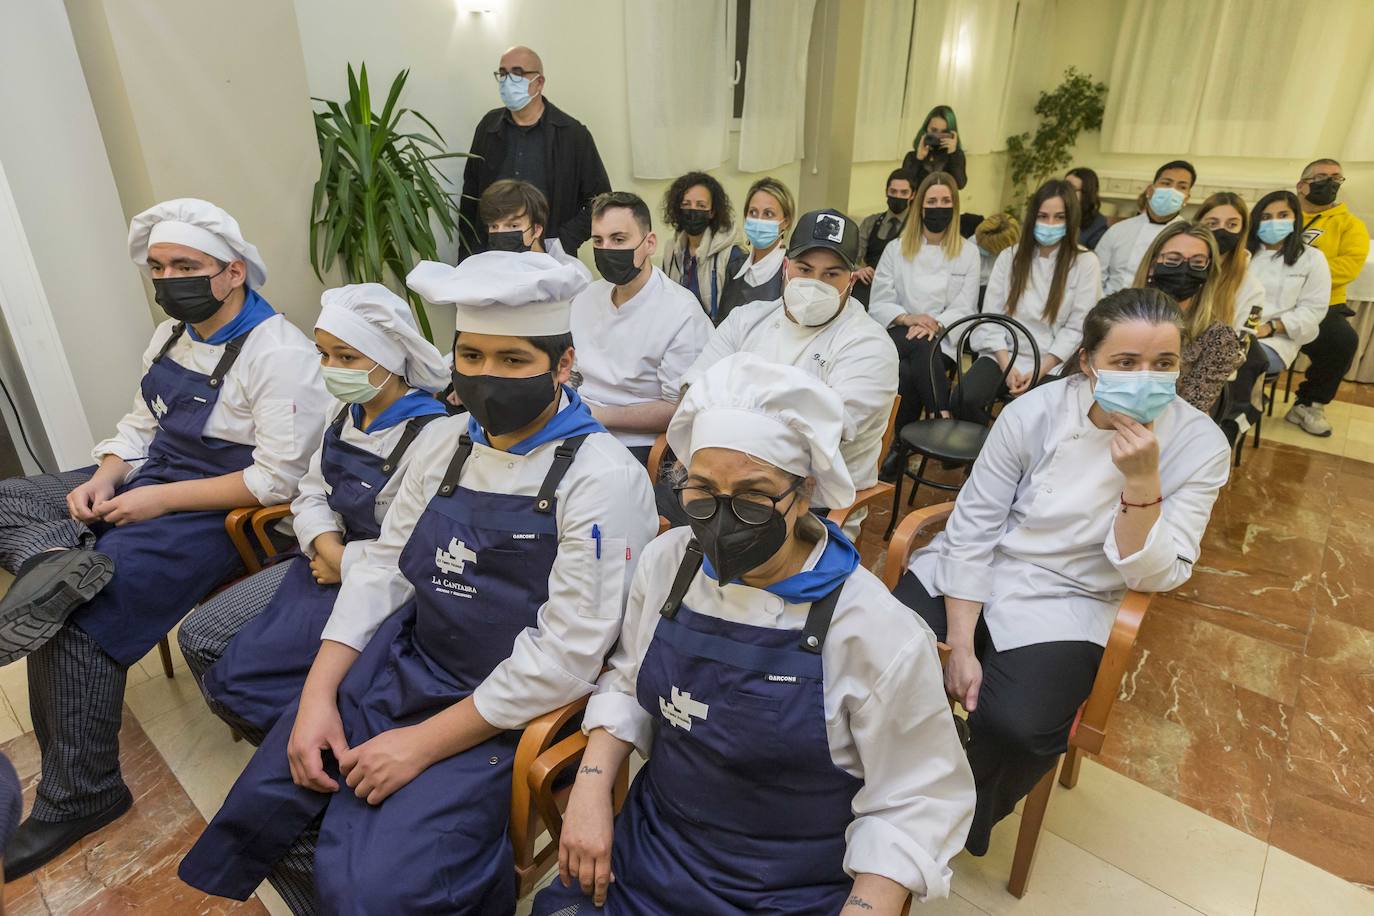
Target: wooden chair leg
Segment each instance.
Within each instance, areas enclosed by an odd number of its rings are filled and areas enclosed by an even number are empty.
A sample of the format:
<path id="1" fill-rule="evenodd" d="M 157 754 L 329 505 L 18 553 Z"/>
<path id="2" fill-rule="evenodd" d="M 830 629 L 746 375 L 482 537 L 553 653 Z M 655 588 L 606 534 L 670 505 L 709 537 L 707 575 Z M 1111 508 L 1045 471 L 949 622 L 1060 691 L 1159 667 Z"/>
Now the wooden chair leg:
<path id="1" fill-rule="evenodd" d="M 174 677 L 174 667 L 168 639 L 165 635 L 159 642 L 158 647 L 163 669 L 166 677 L 170 679 Z"/>
<path id="2" fill-rule="evenodd" d="M 1008 887 L 1009 892 L 1017 898 L 1023 897 L 1026 891 L 1043 822 L 1052 791 L 1056 768 L 1051 768 L 1037 784 L 1025 800 Z"/>
<path id="3" fill-rule="evenodd" d="M 1068 748 L 1060 768 L 1059 779 L 1061 786 L 1067 789 L 1075 788 L 1078 780 L 1080 768 L 1084 753 L 1077 747 L 1071 744 Z"/>

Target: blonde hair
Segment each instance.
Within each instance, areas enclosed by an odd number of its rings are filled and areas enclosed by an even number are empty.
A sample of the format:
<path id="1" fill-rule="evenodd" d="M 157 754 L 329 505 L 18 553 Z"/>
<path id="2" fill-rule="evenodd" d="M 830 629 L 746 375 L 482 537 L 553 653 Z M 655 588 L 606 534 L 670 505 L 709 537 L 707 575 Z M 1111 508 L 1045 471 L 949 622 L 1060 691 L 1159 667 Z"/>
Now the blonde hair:
<path id="1" fill-rule="evenodd" d="M 913 199 L 915 213 L 907 220 L 901 236 L 901 254 L 908 261 L 914 259 L 923 244 L 923 222 L 924 202 L 927 191 L 934 186 L 942 186 L 950 189 L 953 205 L 951 223 L 946 229 L 940 244 L 946 258 L 951 259 L 957 258 L 962 249 L 963 239 L 959 231 L 960 203 L 958 186 L 953 177 L 945 172 L 933 172 L 922 181 Z"/>
<path id="2" fill-rule="evenodd" d="M 769 194 L 777 200 L 782 209 L 787 231 L 790 231 L 794 223 L 796 207 L 794 197 L 786 185 L 776 178 L 768 176 L 757 180 L 750 186 L 744 199 L 744 210 L 746 215 L 755 193 L 762 191 Z"/>
<path id="3" fill-rule="evenodd" d="M 1150 271 L 1163 248 L 1171 239 L 1183 235 L 1199 239 L 1207 245 L 1210 261 L 1207 279 L 1192 300 L 1192 306 L 1184 311 L 1184 324 L 1183 329 L 1185 341 L 1192 341 L 1213 324 L 1231 325 L 1233 316 L 1223 314 L 1225 305 L 1219 302 L 1217 292 L 1219 284 L 1218 250 L 1214 234 L 1208 229 L 1198 224 L 1180 221 L 1168 225 L 1154 240 L 1138 266 L 1132 286 L 1136 288 L 1146 288 Z"/>
<path id="4" fill-rule="evenodd" d="M 994 256 L 1017 242 L 1022 234 L 1019 221 L 1013 215 L 998 212 L 986 217 L 975 229 L 975 242 L 989 254 Z"/>
<path id="5" fill-rule="evenodd" d="M 1247 272 L 1250 254 L 1244 243 L 1248 236 L 1249 212 L 1244 200 L 1232 192 L 1223 191 L 1212 194 L 1205 200 L 1194 218 L 1200 225 L 1204 216 L 1212 210 L 1222 206 L 1231 206 L 1239 213 L 1242 222 L 1236 247 L 1228 255 L 1220 256 L 1218 263 L 1219 271 L 1216 295 L 1218 302 L 1218 318 L 1229 326 L 1233 323 L 1237 298 Z"/>

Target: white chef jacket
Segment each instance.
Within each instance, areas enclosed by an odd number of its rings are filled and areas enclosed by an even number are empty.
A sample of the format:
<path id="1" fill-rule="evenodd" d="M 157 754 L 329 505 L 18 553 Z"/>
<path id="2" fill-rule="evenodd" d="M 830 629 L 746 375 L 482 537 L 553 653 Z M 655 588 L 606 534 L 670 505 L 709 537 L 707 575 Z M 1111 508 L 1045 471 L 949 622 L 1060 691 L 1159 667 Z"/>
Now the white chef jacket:
<path id="1" fill-rule="evenodd" d="M 844 867 L 849 874 L 876 873 L 902 884 L 921 900 L 948 896 L 951 860 L 962 847 L 972 820 L 975 790 L 971 771 L 954 729 L 932 631 L 919 617 L 897 601 L 874 575 L 860 565 L 843 586 L 821 654 L 824 671 L 823 701 L 829 750 L 835 766 L 865 782 L 852 801 L 855 818 L 848 827 Z M 660 718 L 648 714 L 635 698 L 638 677 L 691 532 L 679 527 L 658 538 L 646 550 L 633 581 L 619 644 L 586 709 L 583 730 L 603 728 L 648 756 Z M 682 603 L 696 613 L 751 626 L 802 631 L 811 603 L 792 604 L 766 591 L 736 583 L 721 586 L 699 571 Z M 824 538 L 813 550 L 803 568 L 812 570 L 825 548 Z"/>
<path id="2" fill-rule="evenodd" d="M 939 244 L 924 243 L 911 260 L 903 256 L 901 241 L 897 240 L 885 248 L 875 272 L 869 302 L 869 315 L 885 329 L 903 315 L 929 314 L 945 327 L 977 311 L 980 261 L 978 248 L 971 240 L 964 240 L 957 258 L 948 258 Z M 958 331 L 943 342 L 942 349 L 949 358 L 955 359 Z"/>
<path id="3" fill-rule="evenodd" d="M 885 330 L 870 318 L 860 303 L 851 298 L 832 322 L 818 329 L 799 326 L 786 316 L 781 299 L 748 303 L 733 310 L 712 334 L 697 361 L 680 382 L 689 386 L 717 361 L 737 352 L 751 352 L 775 363 L 796 366 L 814 374 L 839 394 L 845 403 L 845 416 L 841 451 L 856 488 L 861 490 L 876 483 L 882 441 L 897 388 L 897 350 Z"/>
<path id="4" fill-rule="evenodd" d="M 1263 289 L 1263 309 L 1260 321 L 1283 320 L 1285 333 L 1277 333 L 1259 341 L 1282 359 L 1285 364 L 1291 366 L 1301 347 L 1316 339 L 1320 322 L 1326 317 L 1331 287 L 1330 269 L 1325 256 L 1318 250 L 1304 245 L 1302 256 L 1291 267 L 1285 263 L 1281 252 L 1262 249 L 1252 255 L 1246 279 L 1256 283 Z M 1238 307 L 1235 318 L 1237 328 L 1244 327 L 1250 308 Z"/>
<path id="5" fill-rule="evenodd" d="M 1131 287 L 1138 268 L 1150 245 L 1163 229 L 1180 217 L 1163 224 L 1151 222 L 1144 212 L 1111 225 L 1102 236 L 1094 251 L 1102 266 L 1102 296 Z"/>
<path id="6" fill-rule="evenodd" d="M 567 254 L 563 247 L 560 239 L 554 238 L 542 240 L 543 251 L 561 263 L 574 265 L 589 283 L 593 278 L 592 273 L 581 260 L 574 256 Z"/>
<path id="7" fill-rule="evenodd" d="M 246 339 L 237 359 L 222 381 L 219 397 L 211 410 L 201 435 L 253 447 L 253 463 L 243 471 L 245 486 L 264 507 L 290 501 L 322 436 L 325 406 L 331 401 L 323 386 L 315 345 L 280 313 L 258 324 Z M 158 423 L 139 391 L 135 392 L 132 410 L 118 422 L 114 435 L 94 446 L 92 454 L 96 464 L 112 453 L 134 466 L 126 480 L 134 478 L 158 430 Z M 171 348 L 165 357 L 192 371 L 209 375 L 219 363 L 226 345 L 194 341 L 187 331 Z M 156 328 L 142 359 L 145 375 L 177 323 L 169 319 Z"/>
<path id="8" fill-rule="evenodd" d="M 596 281 L 575 297 L 571 305 L 571 323 L 576 356 L 576 369 L 584 379 L 578 393 L 591 405 L 626 406 L 660 400 L 676 402 L 679 396 L 679 380 L 699 355 L 714 328 L 694 295 L 651 264 L 652 277 L 636 295 L 618 307 L 610 301 L 614 286 L 604 279 Z M 657 436 L 653 433 L 610 430 L 627 447 L 651 445 Z"/>
<path id="9" fill-rule="evenodd" d="M 1058 254 L 1043 258 L 1037 252 L 1032 259 L 1030 274 L 1012 317 L 1031 332 L 1039 348 L 1042 369 L 1048 355 L 1055 355 L 1063 364 L 1071 358 L 1082 342 L 1084 317 L 1100 299 L 1099 262 L 1093 252 L 1080 248 L 1069 273 L 1058 313 L 1052 325 L 1044 319 L 1044 310 L 1052 284 Z M 1006 314 L 1015 246 L 1003 250 L 996 261 L 986 289 L 983 313 Z M 999 349 L 1011 350 L 1011 333 L 1001 327 L 989 323 L 977 326 L 970 334 L 970 344 L 980 355 L 991 356 Z M 1031 369 L 1034 357 L 1029 343 L 1023 337 L 1014 368 L 1024 372 Z"/>
<path id="10" fill-rule="evenodd" d="M 313 541 L 324 532 L 335 532 L 342 537 L 346 531 L 342 517 L 331 508 L 327 500 L 333 488 L 325 481 L 322 471 L 323 444 L 310 457 L 309 469 L 300 481 L 299 494 L 291 504 L 292 528 L 302 551 L 309 557 L 315 557 Z M 354 423 L 351 409 L 344 419 L 340 435 L 341 441 L 376 456 L 387 458 L 395 448 L 410 422 L 410 418 L 376 433 L 363 432 Z M 399 487 L 404 471 L 416 453 L 419 437 L 410 445 L 385 484 L 375 497 L 375 519 L 380 525 Z M 340 570 L 343 575 L 373 539 L 354 539 L 345 544 Z M 344 406 L 343 402 L 335 400 L 325 412 L 326 429 Z M 436 422 L 442 415 L 435 415 L 431 422 Z"/>
<path id="11" fill-rule="evenodd" d="M 548 598 L 538 612 L 538 625 L 519 634 L 510 655 L 474 690 L 474 701 L 481 716 L 498 729 L 512 729 L 590 692 L 619 631 L 627 587 L 642 548 L 657 532 L 658 522 L 651 485 L 642 465 L 610 434 L 589 434 L 555 493 L 559 550 L 549 575 Z M 349 569 L 322 637 L 362 650 L 384 620 L 414 597 L 414 587 L 399 571 L 398 561 L 415 525 L 434 496 L 468 426 L 467 415 L 431 421 L 412 445 L 413 457 L 383 523 L 381 534 Z M 550 441 L 521 456 L 475 443 L 459 479 L 462 487 L 483 492 L 536 496 L 551 465 L 559 441 Z M 592 531 L 595 525 L 601 534 L 599 557 Z"/>
<path id="12" fill-rule="evenodd" d="M 1122 558 L 1113 533 L 1125 480 L 1110 459 L 1110 443 L 1116 431 L 1098 429 L 1086 416 L 1093 401 L 1088 378 L 1078 374 L 1034 388 L 1009 404 L 998 417 L 966 483 L 960 491 L 946 529 L 914 557 L 909 567 L 929 592 L 980 602 L 995 647 L 1001 651 L 1052 641 L 1088 641 L 1105 646 L 1125 589 L 1166 592 L 1188 581 L 1217 494 L 1229 475 L 1230 451 L 1224 436 L 1212 419 L 1176 397 L 1153 424 L 1160 448 L 1161 513 L 1141 550 Z"/>
<path id="13" fill-rule="evenodd" d="M 734 276 L 735 280 L 742 278 L 751 287 L 757 287 L 771 281 L 782 268 L 785 252 L 783 244 L 778 244 L 762 258 L 755 262 L 751 253 L 745 258 L 743 264 Z"/>

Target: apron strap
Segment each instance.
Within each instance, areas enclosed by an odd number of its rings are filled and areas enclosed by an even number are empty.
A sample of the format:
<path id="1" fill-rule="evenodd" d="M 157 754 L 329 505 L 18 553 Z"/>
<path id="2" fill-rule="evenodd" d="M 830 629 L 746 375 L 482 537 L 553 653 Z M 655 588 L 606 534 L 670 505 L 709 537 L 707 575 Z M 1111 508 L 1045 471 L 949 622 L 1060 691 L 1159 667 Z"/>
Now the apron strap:
<path id="1" fill-rule="evenodd" d="M 218 388 L 223 378 L 230 370 L 236 361 L 245 342 L 251 330 L 231 340 L 227 344 L 219 362 L 211 374 L 208 383 L 212 388 Z"/>
<path id="2" fill-rule="evenodd" d="M 164 343 L 152 362 L 156 363 L 164 357 L 180 338 L 184 332 L 186 326 L 184 322 L 178 322 Z"/>
<path id="3" fill-rule="evenodd" d="M 843 582 L 827 595 L 812 604 L 802 631 L 801 646 L 803 650 L 816 654 L 820 654 L 828 632 L 843 584 Z"/>
<path id="4" fill-rule="evenodd" d="M 395 447 L 385 460 L 380 470 L 389 477 L 423 428 L 439 415 L 433 414 L 411 417 Z"/>
<path id="5" fill-rule="evenodd" d="M 339 412 L 330 423 L 336 435 L 341 434 L 343 425 L 352 405 L 345 403 Z"/>
<path id="6" fill-rule="evenodd" d="M 535 505 L 535 511 L 542 514 L 549 514 L 553 512 L 554 496 L 556 489 L 570 468 L 578 451 L 587 437 L 587 433 L 565 440 L 557 446 L 553 462 L 539 491 Z"/>
<path id="7" fill-rule="evenodd" d="M 689 542 L 665 603 L 660 610 L 660 614 L 669 619 L 674 619 L 685 595 L 703 562 L 703 553 L 694 537 Z"/>
<path id="8" fill-rule="evenodd" d="M 463 468 L 472 451 L 473 445 L 471 438 L 466 432 L 460 436 L 459 446 L 453 457 L 443 478 L 438 493 L 442 496 L 451 496 L 457 484 Z"/>

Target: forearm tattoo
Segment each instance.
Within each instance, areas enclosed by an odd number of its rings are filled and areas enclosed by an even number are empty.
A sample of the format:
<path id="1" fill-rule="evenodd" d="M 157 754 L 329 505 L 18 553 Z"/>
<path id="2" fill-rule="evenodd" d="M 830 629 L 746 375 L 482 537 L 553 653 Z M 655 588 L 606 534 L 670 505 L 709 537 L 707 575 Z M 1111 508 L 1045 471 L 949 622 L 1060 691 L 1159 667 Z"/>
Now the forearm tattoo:
<path id="1" fill-rule="evenodd" d="M 595 775 L 603 774 L 603 769 L 599 767 L 585 765 L 580 768 L 579 772 L 584 774 Z"/>
<path id="2" fill-rule="evenodd" d="M 851 907 L 862 910 L 874 910 L 873 905 L 857 895 L 851 895 L 846 904 L 846 909 Z"/>

